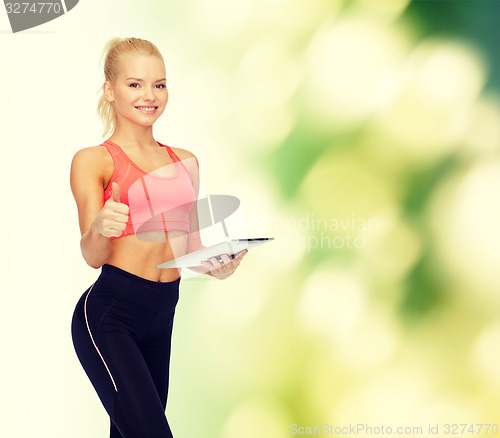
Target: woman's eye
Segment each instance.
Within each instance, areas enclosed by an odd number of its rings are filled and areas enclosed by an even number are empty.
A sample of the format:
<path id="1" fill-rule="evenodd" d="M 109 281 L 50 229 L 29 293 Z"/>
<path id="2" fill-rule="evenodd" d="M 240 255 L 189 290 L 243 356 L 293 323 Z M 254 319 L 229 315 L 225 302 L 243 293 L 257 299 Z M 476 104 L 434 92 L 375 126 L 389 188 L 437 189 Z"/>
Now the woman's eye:
<path id="1" fill-rule="evenodd" d="M 129 87 L 138 88 L 134 86 L 139 86 L 139 84 L 137 83 L 133 83 L 129 85 Z M 166 84 L 160 84 L 157 86 L 164 88 L 166 88 Z"/>

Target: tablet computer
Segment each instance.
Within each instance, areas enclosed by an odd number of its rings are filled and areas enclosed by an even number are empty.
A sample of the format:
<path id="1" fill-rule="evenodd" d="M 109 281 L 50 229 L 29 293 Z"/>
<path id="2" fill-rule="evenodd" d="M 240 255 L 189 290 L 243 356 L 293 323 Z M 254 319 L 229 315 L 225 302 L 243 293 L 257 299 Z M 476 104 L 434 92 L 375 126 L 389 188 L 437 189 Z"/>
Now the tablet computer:
<path id="1" fill-rule="evenodd" d="M 206 261 L 212 257 L 216 257 L 220 262 L 222 254 L 227 254 L 233 259 L 235 254 L 245 249 L 251 249 L 273 240 L 275 239 L 271 237 L 263 237 L 261 238 L 233 239 L 228 241 L 219 243 L 214 245 L 182 256 L 158 265 L 155 267 L 160 269 L 169 268 L 177 268 L 186 267 L 203 266 L 201 262 Z"/>

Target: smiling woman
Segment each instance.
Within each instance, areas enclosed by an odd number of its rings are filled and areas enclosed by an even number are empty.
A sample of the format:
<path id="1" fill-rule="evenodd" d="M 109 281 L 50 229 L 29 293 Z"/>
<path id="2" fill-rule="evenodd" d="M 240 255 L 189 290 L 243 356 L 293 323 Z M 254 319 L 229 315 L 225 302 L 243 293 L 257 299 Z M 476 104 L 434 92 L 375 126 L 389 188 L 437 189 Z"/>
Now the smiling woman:
<path id="1" fill-rule="evenodd" d="M 103 86 L 103 92 L 98 105 L 98 112 L 105 125 L 105 137 L 119 121 L 116 117 L 116 113 L 126 114 L 127 109 L 132 112 L 132 108 L 144 114 L 156 116 L 147 119 L 147 123 L 154 123 L 162 114 L 168 101 L 168 94 L 164 62 L 162 55 L 152 43 L 137 39 L 129 39 L 129 44 L 115 44 L 116 40 L 110 42 L 111 46 L 107 52 L 104 68 L 104 72 L 106 80 Z"/>
<path id="2" fill-rule="evenodd" d="M 74 310 L 71 329 L 75 350 L 82 365 L 110 417 L 110 438 L 173 437 L 165 413 L 168 390 L 171 339 L 175 309 L 179 298 L 180 268 L 157 269 L 156 265 L 203 248 L 200 238 L 196 202 L 199 190 L 198 160 L 191 152 L 163 144 L 153 138 L 152 126 L 164 111 L 168 101 L 164 60 L 156 46 L 148 41 L 136 38 L 115 38 L 106 45 L 104 69 L 105 78 L 97 111 L 104 123 L 104 135 L 113 134 L 100 145 L 83 148 L 73 156 L 70 179 L 71 188 L 77 205 L 81 235 L 80 245 L 84 259 L 92 267 L 102 269 L 99 277 L 81 296 Z M 220 279 L 231 276 L 248 250 L 243 250 L 233 260 L 226 256 L 223 261 L 214 261 L 210 268 L 199 266 L 198 271 Z"/>

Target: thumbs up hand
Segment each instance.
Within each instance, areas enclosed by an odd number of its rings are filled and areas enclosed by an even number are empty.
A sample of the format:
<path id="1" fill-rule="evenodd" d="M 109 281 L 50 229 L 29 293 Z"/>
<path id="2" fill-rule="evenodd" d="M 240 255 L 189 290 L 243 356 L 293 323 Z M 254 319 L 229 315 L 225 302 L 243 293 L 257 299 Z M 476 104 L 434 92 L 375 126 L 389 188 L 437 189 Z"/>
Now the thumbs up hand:
<path id="1" fill-rule="evenodd" d="M 117 182 L 112 182 L 112 195 L 106 202 L 96 218 L 96 222 L 99 232 L 106 237 L 119 237 L 124 229 L 126 228 L 126 224 L 128 220 L 129 208 L 126 204 L 120 202 L 120 188 Z"/>

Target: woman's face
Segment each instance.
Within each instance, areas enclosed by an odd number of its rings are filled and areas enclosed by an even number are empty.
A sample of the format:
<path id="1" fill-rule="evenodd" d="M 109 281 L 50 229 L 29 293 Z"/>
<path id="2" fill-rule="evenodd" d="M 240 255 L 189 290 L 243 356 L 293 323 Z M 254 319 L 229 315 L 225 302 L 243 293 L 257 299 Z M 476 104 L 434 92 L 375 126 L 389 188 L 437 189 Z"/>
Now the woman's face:
<path id="1" fill-rule="evenodd" d="M 113 103 L 117 116 L 117 123 L 119 118 L 123 118 L 133 123 L 143 126 L 151 126 L 162 114 L 168 101 L 168 93 L 166 85 L 166 76 L 164 64 L 157 56 L 127 55 L 120 59 L 120 71 L 116 82 L 109 87 L 109 82 L 105 82 L 104 89 L 109 101 Z"/>

